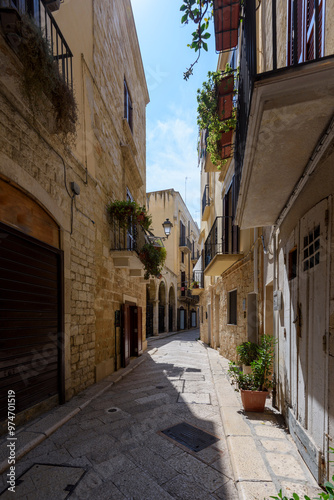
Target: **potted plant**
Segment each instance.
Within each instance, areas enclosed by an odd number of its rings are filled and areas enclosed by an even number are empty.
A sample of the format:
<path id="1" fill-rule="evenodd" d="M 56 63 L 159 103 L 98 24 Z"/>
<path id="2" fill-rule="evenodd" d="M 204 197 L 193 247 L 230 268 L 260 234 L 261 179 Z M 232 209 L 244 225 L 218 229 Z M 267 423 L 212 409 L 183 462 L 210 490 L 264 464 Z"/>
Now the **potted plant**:
<path id="1" fill-rule="evenodd" d="M 231 104 L 232 108 L 230 112 L 227 105 L 224 110 L 224 103 L 219 104 L 221 99 L 228 95 L 223 93 L 230 91 L 232 87 L 231 86 L 233 71 L 227 64 L 225 71 L 209 72 L 207 81 L 203 83 L 202 89 L 197 91 L 197 96 L 198 106 L 197 110 L 198 114 L 197 122 L 201 130 L 207 129 L 207 150 L 210 154 L 211 160 L 214 166 L 219 170 L 227 163 L 227 159 L 232 155 L 232 144 L 233 132 L 236 126 L 236 109 L 233 104 L 234 90 L 231 96 Z"/>
<path id="2" fill-rule="evenodd" d="M 108 213 L 114 218 L 118 220 L 121 227 L 126 228 L 129 226 L 129 217 L 132 217 L 132 222 L 136 222 L 146 230 L 148 231 L 150 229 L 152 222 L 152 216 L 148 214 L 146 208 L 143 206 L 141 206 L 134 201 L 128 200 L 115 200 L 117 201 L 110 202 L 107 208 Z"/>
<path id="3" fill-rule="evenodd" d="M 199 288 L 199 282 L 195 280 L 190 284 L 189 288 L 190 290 L 195 288 L 195 289 Z"/>
<path id="4" fill-rule="evenodd" d="M 142 248 L 139 253 L 139 257 L 141 261 L 144 265 L 145 270 L 144 279 L 149 279 L 150 276 L 159 277 L 165 262 L 167 254 L 165 247 L 160 247 L 159 249 L 151 243 L 146 243 Z"/>
<path id="5" fill-rule="evenodd" d="M 272 385 L 271 378 L 274 354 L 274 349 L 275 339 L 268 335 L 263 335 L 260 343 L 258 347 L 258 356 L 251 364 L 252 370 L 252 374 L 244 374 L 238 367 L 235 362 L 231 362 L 229 366 L 229 373 L 234 382 L 236 382 L 240 391 L 242 403 L 245 411 L 255 411 L 260 412 L 264 411 L 266 398 L 268 394 L 268 390 Z"/>
<path id="6" fill-rule="evenodd" d="M 255 343 L 247 341 L 249 342 L 244 342 L 238 346 L 237 345 L 236 349 L 241 365 L 242 363 L 243 373 L 247 374 L 251 373 L 251 363 L 256 360 L 258 356 L 259 346 Z"/>

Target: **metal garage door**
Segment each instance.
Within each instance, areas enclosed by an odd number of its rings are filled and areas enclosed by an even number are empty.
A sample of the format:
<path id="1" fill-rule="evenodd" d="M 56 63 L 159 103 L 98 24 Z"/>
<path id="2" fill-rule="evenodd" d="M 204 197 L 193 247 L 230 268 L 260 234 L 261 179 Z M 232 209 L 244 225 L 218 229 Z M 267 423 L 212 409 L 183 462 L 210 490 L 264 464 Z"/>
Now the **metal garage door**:
<path id="1" fill-rule="evenodd" d="M 0 393 L 0 421 L 7 417 L 7 390 L 14 390 L 16 395 L 16 409 L 17 413 L 61 392 L 61 381 L 62 323 L 62 307 L 61 280 L 62 252 L 33 238 L 24 235 L 0 223 Z"/>

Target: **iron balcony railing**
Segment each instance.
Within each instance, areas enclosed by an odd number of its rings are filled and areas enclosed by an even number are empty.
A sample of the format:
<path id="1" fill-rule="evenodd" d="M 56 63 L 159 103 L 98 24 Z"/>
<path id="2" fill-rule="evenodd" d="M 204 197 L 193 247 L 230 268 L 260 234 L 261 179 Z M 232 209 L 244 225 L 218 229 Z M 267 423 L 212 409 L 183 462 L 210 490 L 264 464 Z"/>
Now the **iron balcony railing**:
<path id="1" fill-rule="evenodd" d="M 191 252 L 192 250 L 192 245 L 188 237 L 182 236 L 180 238 L 180 242 L 179 246 L 182 247 L 187 247 Z"/>
<path id="2" fill-rule="evenodd" d="M 214 222 L 204 246 L 204 266 L 207 267 L 216 255 L 233 254 L 239 254 L 239 227 L 233 224 L 233 218 L 230 216 L 217 216 Z"/>
<path id="3" fill-rule="evenodd" d="M 197 271 L 193 271 L 193 281 L 198 283 L 198 287 L 200 288 L 204 288 L 204 271 L 202 270 L 195 270 Z"/>
<path id="4" fill-rule="evenodd" d="M 205 210 L 206 206 L 210 206 L 209 190 L 209 186 L 210 185 L 206 184 L 204 190 L 202 200 L 202 216 Z"/>
<path id="5" fill-rule="evenodd" d="M 54 62 L 58 65 L 59 72 L 70 89 L 73 90 L 73 76 L 72 59 L 73 55 L 59 27 L 50 11 L 46 6 L 47 2 L 42 0 L 0 0 L 0 8 L 8 8 L 17 10 L 20 15 L 28 14 L 35 22 L 40 29 L 50 48 Z"/>
<path id="6" fill-rule="evenodd" d="M 240 187 L 248 125 L 254 82 L 265 75 L 257 73 L 257 33 L 258 29 L 256 11 L 258 3 L 256 0 L 248 0 L 242 4 L 244 9 L 243 21 L 240 25 L 239 41 L 241 41 L 239 82 L 238 89 L 237 120 L 234 157 L 235 163 L 236 191 L 235 204 L 236 206 Z M 289 29 L 288 52 L 288 66 L 296 66 L 300 64 L 299 55 L 301 50 L 303 23 L 299 22 L 302 16 L 301 10 L 303 3 L 295 1 L 288 1 L 288 16 L 292 22 Z M 280 25 L 282 21 L 278 11 L 278 0 L 271 0 L 271 40 L 266 41 L 272 54 L 272 68 L 264 73 L 268 76 L 273 76 L 284 68 L 278 68 L 277 45 L 278 34 L 281 32 Z M 314 18 L 314 27 L 315 31 L 313 41 L 307 52 L 305 64 L 321 59 L 320 49 L 321 39 L 320 28 L 323 21 L 323 15 L 319 10 L 321 4 L 315 1 L 311 14 Z"/>
<path id="7" fill-rule="evenodd" d="M 192 253 L 191 259 L 194 260 L 198 260 L 200 256 L 200 250 L 193 250 Z"/>
<path id="8" fill-rule="evenodd" d="M 130 220 L 127 227 L 123 227 L 117 219 L 113 219 L 111 222 L 112 231 L 111 232 L 111 251 L 134 251 L 139 254 L 144 244 L 148 242 L 148 239 L 144 230 L 141 225 Z"/>

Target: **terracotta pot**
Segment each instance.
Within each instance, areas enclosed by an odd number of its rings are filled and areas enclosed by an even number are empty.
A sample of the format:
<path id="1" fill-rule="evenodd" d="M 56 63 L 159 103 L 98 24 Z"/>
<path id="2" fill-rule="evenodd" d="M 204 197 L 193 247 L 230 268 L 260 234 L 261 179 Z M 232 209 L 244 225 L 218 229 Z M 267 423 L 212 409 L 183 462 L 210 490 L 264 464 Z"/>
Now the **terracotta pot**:
<path id="1" fill-rule="evenodd" d="M 230 74 L 226 76 L 219 82 L 218 89 L 218 95 L 222 95 L 233 94 L 234 88 L 234 74 Z"/>
<path id="2" fill-rule="evenodd" d="M 265 407 L 266 398 L 269 392 L 265 391 L 258 391 L 244 390 L 240 389 L 241 398 L 243 406 L 245 411 L 256 412 L 263 412 Z"/>

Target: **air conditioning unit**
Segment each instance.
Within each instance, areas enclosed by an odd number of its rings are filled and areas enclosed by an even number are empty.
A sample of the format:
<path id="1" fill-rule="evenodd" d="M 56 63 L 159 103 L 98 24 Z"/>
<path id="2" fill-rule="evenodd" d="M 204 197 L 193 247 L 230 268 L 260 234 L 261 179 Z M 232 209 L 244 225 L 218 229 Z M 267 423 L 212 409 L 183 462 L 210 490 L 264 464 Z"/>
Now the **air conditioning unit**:
<path id="1" fill-rule="evenodd" d="M 61 0 L 44 0 L 44 4 L 46 5 L 49 10 L 49 11 L 53 12 L 59 10 L 60 6 Z"/>

